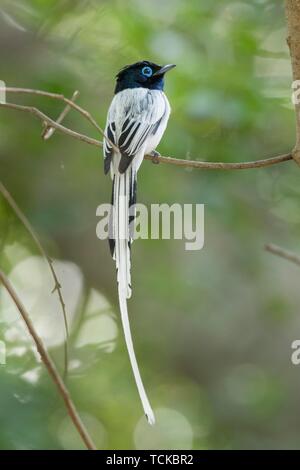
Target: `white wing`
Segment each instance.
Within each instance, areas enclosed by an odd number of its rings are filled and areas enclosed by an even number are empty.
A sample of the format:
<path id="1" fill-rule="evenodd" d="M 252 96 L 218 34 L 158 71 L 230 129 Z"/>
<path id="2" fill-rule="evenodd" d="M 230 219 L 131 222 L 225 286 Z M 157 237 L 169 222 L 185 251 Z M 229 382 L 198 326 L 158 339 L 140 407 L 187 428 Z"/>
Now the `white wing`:
<path id="1" fill-rule="evenodd" d="M 124 172 L 127 168 L 134 157 L 146 145 L 148 138 L 152 139 L 157 133 L 159 136 L 159 141 L 163 132 L 160 132 L 161 125 L 165 129 L 170 110 L 168 102 L 163 92 L 156 90 L 150 90 L 142 88 L 134 88 L 125 90 L 116 94 L 109 109 L 106 127 L 106 134 L 109 140 L 119 147 L 121 155 L 119 168 L 120 172 Z M 113 154 L 113 148 L 106 139 L 104 146 L 105 166 L 105 173 L 109 170 Z"/>

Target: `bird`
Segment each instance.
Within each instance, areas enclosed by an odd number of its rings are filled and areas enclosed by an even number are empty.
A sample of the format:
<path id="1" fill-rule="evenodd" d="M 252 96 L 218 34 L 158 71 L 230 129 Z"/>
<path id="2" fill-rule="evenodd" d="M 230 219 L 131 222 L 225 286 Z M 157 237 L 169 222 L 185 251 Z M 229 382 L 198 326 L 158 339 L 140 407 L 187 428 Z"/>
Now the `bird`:
<path id="1" fill-rule="evenodd" d="M 124 335 L 130 361 L 137 388 L 146 418 L 152 426 L 155 422 L 155 417 L 144 388 L 134 350 L 128 314 L 127 301 L 131 296 L 132 289 L 131 282 L 131 259 L 130 255 L 133 238 L 133 230 L 135 214 L 137 175 L 145 154 L 150 154 L 159 159 L 159 153 L 155 150 L 159 143 L 166 129 L 171 110 L 169 102 L 164 92 L 164 84 L 165 74 L 175 67 L 175 63 L 162 66 L 147 60 L 143 60 L 124 67 L 117 73 L 114 95 L 108 111 L 106 124 L 104 132 L 105 137 L 103 146 L 104 160 L 104 174 L 110 173 L 112 180 L 111 210 L 109 222 L 109 244 L 111 253 L 116 265 L 119 307 Z"/>

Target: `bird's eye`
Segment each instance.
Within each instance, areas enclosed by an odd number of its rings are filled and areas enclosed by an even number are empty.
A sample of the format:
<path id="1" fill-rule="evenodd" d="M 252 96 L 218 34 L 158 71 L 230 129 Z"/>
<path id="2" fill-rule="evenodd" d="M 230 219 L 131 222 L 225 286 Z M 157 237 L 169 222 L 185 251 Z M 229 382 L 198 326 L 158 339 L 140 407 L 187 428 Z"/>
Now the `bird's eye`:
<path id="1" fill-rule="evenodd" d="M 152 69 L 148 66 L 144 66 L 146 67 L 143 67 L 142 72 L 143 75 L 147 77 L 151 77 L 153 72 L 152 73 Z"/>

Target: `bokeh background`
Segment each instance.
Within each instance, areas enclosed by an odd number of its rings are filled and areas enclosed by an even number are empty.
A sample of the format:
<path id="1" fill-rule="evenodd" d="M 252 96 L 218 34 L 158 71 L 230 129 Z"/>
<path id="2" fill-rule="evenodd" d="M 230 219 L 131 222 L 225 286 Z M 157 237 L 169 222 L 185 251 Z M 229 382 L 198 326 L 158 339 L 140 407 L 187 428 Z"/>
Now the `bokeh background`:
<path id="1" fill-rule="evenodd" d="M 41 124 L 30 115 L 0 108 L 0 178 L 29 219 L 54 264 L 63 288 L 71 332 L 69 343 L 70 369 L 67 383 L 78 409 L 100 449 L 121 449 L 150 448 L 181 449 L 300 448 L 300 416 L 299 409 L 300 369 L 291 363 L 291 342 L 300 337 L 300 270 L 263 250 L 264 244 L 269 241 L 300 252 L 299 169 L 291 162 L 264 169 L 228 172 L 191 170 L 145 161 L 139 175 L 138 200 L 143 203 L 205 203 L 205 246 L 200 252 L 185 251 L 183 240 L 140 240 L 133 243 L 133 297 L 128 303 L 136 351 L 144 381 L 157 415 L 157 426 L 150 428 L 143 417 L 122 334 L 117 301 L 115 271 L 106 242 L 96 239 L 96 206 L 110 201 L 111 181 L 103 175 L 102 154 L 98 149 L 57 133 L 46 143 L 40 138 Z M 283 2 L 268 0 L 239 1 L 231 0 L 136 0 L 124 1 L 86 0 L 0 0 L 0 78 L 9 86 L 35 88 L 71 96 L 76 89 L 81 91 L 79 101 L 103 127 L 114 86 L 114 75 L 124 65 L 142 59 L 178 65 L 166 78 L 166 92 L 174 110 L 159 150 L 163 155 L 211 161 L 249 161 L 287 152 L 294 144 L 294 113 L 291 101 L 291 70 L 286 40 Z M 0 366 L 0 447 L 4 449 L 77 449 L 84 448 L 66 414 L 62 401 L 35 353 L 32 342 L 8 296 L 0 289 L 0 339 L 7 345 L 6 365 Z M 64 325 L 49 270 L 23 226 L 4 200 L 0 198 L 0 266 L 11 279 L 58 366 L 63 369 Z M 34 105 L 56 119 L 63 105 L 43 97 L 8 95 L 11 102 Z M 67 126 L 98 139 L 97 132 L 78 113 L 71 111 L 65 121 Z"/>

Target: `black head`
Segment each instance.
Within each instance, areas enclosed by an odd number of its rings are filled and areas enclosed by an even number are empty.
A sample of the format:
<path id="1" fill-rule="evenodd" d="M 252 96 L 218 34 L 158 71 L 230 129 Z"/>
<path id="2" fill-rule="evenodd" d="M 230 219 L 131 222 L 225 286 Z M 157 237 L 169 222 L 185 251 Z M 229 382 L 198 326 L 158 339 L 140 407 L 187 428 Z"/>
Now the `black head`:
<path id="1" fill-rule="evenodd" d="M 126 66 L 120 70 L 116 77 L 117 81 L 115 89 L 115 93 L 122 91 L 129 88 L 133 88 L 142 87 L 150 89 L 163 90 L 164 84 L 164 74 L 176 66 L 173 64 L 162 66 L 156 64 L 148 61 L 142 61 Z"/>

